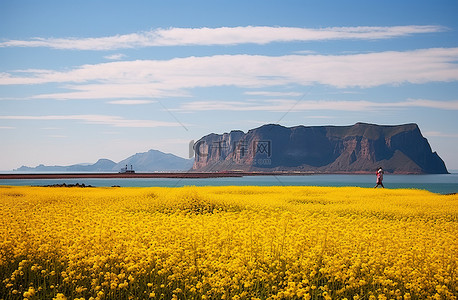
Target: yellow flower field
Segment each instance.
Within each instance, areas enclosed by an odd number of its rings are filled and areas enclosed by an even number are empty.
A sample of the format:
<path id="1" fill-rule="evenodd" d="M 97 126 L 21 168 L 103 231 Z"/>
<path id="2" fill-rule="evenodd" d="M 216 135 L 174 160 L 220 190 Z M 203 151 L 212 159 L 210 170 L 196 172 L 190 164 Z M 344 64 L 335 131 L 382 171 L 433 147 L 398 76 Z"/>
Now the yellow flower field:
<path id="1" fill-rule="evenodd" d="M 458 195 L 445 196 L 417 190 L 309 187 L 195 187 L 173 188 L 78 188 L 0 187 L 0 299 L 280 299 L 457 299 L 458 215 Z"/>

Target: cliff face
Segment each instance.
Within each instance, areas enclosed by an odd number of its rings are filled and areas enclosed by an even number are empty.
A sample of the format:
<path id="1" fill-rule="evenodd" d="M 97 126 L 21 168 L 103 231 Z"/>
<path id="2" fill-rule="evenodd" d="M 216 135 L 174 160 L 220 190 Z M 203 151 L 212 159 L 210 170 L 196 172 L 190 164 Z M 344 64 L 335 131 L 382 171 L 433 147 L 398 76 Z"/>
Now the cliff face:
<path id="1" fill-rule="evenodd" d="M 350 172 L 372 172 L 381 165 L 388 173 L 412 173 L 416 174 L 429 173 L 439 174 L 447 172 L 444 162 L 431 148 L 428 142 L 422 135 L 416 124 L 409 124 L 393 126 L 387 126 L 359 123 L 352 126 L 315 126 L 311 127 L 301 126 L 288 128 L 278 125 L 265 125 L 247 132 L 233 131 L 221 135 L 211 134 L 200 139 L 195 145 L 196 158 L 192 170 L 199 171 L 310 171 L 325 173 Z"/>

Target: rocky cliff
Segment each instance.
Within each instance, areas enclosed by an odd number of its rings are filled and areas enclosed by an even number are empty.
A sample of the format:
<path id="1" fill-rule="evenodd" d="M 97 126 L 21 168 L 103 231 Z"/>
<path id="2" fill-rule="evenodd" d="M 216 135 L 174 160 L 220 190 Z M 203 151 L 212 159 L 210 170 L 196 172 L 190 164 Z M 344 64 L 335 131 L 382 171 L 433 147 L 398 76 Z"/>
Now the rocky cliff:
<path id="1" fill-rule="evenodd" d="M 294 171 L 328 173 L 357 173 L 372 172 L 381 165 L 388 173 L 420 174 L 427 173 L 439 174 L 448 173 L 444 163 L 437 153 L 432 151 L 427 139 L 423 137 L 418 126 L 414 124 L 388 126 L 360 123 L 350 126 L 298 126 L 289 128 L 278 125 L 265 125 L 247 132 L 233 131 L 219 135 L 211 134 L 204 137 L 195 143 L 195 158 L 193 170 L 198 171 Z"/>

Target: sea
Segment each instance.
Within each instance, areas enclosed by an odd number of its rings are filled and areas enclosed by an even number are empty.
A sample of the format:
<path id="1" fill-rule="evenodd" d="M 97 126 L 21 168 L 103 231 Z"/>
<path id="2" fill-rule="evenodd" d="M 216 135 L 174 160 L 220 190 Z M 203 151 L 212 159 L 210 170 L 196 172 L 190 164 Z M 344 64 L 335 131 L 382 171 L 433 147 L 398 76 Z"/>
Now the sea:
<path id="1" fill-rule="evenodd" d="M 59 184 L 76 184 L 76 183 L 100 187 L 109 187 L 113 186 L 130 187 L 172 187 L 195 186 L 322 186 L 339 187 L 346 186 L 371 188 L 375 186 L 376 179 L 375 175 L 352 175 L 330 174 L 315 174 L 313 175 L 305 175 L 295 176 L 291 175 L 275 176 L 254 176 L 232 177 L 208 178 L 100 178 L 49 179 L 4 179 L 0 180 L 0 185 L 21 186 L 39 186 Z M 394 189 L 419 189 L 441 194 L 449 194 L 458 193 L 458 172 L 449 174 L 403 175 L 395 175 L 385 174 L 383 183 L 385 188 Z"/>

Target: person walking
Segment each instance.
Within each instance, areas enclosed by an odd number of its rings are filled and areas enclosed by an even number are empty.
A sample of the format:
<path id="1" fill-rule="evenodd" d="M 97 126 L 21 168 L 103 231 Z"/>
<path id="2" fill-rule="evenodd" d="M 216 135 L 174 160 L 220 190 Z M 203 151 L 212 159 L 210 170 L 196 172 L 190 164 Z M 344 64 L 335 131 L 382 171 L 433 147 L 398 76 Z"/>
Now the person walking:
<path id="1" fill-rule="evenodd" d="M 376 173 L 377 177 L 376 186 L 373 188 L 377 188 L 379 185 L 383 188 L 384 188 L 383 181 L 382 183 L 383 179 L 383 176 L 384 172 L 382 168 L 383 167 L 379 167 L 379 168 Z"/>

